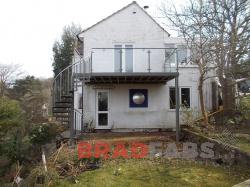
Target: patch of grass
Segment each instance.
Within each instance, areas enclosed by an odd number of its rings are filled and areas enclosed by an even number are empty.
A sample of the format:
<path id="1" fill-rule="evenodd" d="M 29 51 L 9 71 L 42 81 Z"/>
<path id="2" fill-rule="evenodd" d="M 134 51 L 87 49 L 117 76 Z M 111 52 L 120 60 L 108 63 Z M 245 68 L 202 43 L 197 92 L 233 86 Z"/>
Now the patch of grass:
<path id="1" fill-rule="evenodd" d="M 194 187 L 199 186 L 224 187 L 231 186 L 247 179 L 250 175 L 243 172 L 241 167 L 241 172 L 227 168 L 220 167 L 209 164 L 200 163 L 192 161 L 166 161 L 138 160 L 128 159 L 130 160 L 118 160 L 106 161 L 100 169 L 85 172 L 78 176 L 77 175 L 78 182 L 77 184 L 73 184 L 65 179 L 61 180 L 56 186 L 60 186 L 64 187 L 68 186 L 81 187 L 85 186 L 89 187 L 136 187 L 174 186 L 187 186 Z"/>

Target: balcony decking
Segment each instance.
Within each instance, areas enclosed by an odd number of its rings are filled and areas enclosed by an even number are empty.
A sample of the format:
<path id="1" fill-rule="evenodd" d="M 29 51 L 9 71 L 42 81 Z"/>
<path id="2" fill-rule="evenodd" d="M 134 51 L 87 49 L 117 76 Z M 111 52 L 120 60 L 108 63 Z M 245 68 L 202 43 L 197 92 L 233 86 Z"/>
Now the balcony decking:
<path id="1" fill-rule="evenodd" d="M 75 76 L 80 79 L 84 79 L 86 84 L 127 84 L 131 83 L 136 84 L 165 84 L 170 80 L 174 79 L 177 75 L 178 77 L 178 72 L 149 72 L 151 73 L 145 72 L 139 72 L 141 73 L 135 72 L 124 73 L 115 72 L 111 72 L 109 73 L 106 72 L 102 73 L 86 73 L 84 74 L 80 73 L 76 73 Z"/>

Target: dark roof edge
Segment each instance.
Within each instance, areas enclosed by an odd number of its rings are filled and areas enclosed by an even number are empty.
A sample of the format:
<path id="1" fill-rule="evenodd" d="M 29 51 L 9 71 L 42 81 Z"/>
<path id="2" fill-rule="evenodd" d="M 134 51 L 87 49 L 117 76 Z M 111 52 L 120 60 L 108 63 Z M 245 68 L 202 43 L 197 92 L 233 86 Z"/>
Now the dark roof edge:
<path id="1" fill-rule="evenodd" d="M 147 13 L 142 7 L 140 7 L 136 1 L 133 1 L 133 2 L 120 9 L 112 14 L 103 19 L 99 21 L 93 25 L 85 29 L 79 33 L 78 32 L 77 37 L 82 33 L 83 33 L 89 30 L 99 24 L 113 16 L 118 13 L 122 11 L 133 4 L 136 4 L 144 13 L 158 25 L 162 30 L 168 34 L 169 37 L 170 35 L 157 21 L 156 23 L 156 19 L 155 21 L 152 16 Z"/>

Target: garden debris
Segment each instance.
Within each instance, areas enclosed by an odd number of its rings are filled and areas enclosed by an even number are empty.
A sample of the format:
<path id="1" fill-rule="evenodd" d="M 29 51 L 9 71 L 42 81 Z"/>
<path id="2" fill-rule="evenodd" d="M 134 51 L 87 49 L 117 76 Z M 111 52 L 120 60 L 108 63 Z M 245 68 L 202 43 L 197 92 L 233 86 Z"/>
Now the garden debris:
<path id="1" fill-rule="evenodd" d="M 48 165 L 51 167 L 55 168 L 58 173 L 59 176 L 63 178 L 71 176 L 75 176 L 82 172 L 99 168 L 99 159 L 91 159 L 78 160 L 77 151 L 76 149 L 72 149 L 67 146 L 67 143 L 66 143 L 61 145 L 61 146 L 55 153 L 51 155 L 48 161 Z"/>

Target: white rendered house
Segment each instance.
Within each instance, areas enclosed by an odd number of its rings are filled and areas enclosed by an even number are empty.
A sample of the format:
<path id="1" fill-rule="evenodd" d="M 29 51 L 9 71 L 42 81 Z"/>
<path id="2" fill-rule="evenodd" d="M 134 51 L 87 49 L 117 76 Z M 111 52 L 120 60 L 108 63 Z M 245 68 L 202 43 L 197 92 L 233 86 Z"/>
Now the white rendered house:
<path id="1" fill-rule="evenodd" d="M 195 110 L 200 110 L 198 91 L 198 81 L 199 73 L 198 68 L 194 65 L 188 65 L 182 62 L 186 60 L 189 52 L 186 48 L 182 39 L 170 37 L 169 33 L 162 28 L 148 13 L 135 2 L 132 3 L 83 31 L 77 36 L 82 46 L 75 50 L 74 63 L 59 74 L 56 78 L 54 84 L 54 107 L 53 111 L 56 117 L 63 122 L 71 122 L 71 129 L 81 131 L 90 126 L 95 129 L 106 129 L 114 131 L 127 131 L 169 129 L 175 129 L 178 116 L 176 113 L 176 104 L 184 105 Z M 212 103 L 214 95 L 212 92 L 212 80 L 208 79 L 205 84 L 204 89 L 206 106 L 209 111 L 214 107 Z M 176 83 L 179 87 L 179 91 L 176 95 Z"/>

